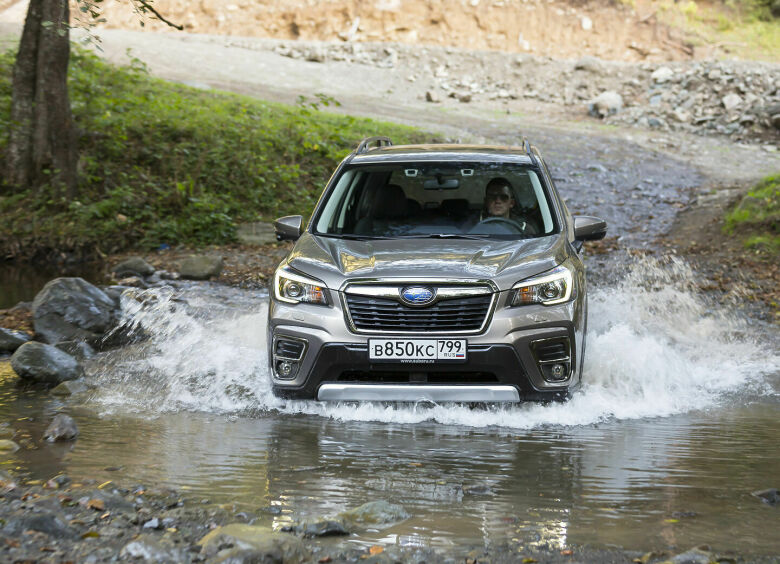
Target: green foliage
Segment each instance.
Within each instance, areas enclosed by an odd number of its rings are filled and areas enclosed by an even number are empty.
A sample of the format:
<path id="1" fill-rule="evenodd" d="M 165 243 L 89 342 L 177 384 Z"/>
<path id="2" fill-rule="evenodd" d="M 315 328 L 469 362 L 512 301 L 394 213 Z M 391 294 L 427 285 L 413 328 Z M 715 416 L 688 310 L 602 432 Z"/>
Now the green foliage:
<path id="1" fill-rule="evenodd" d="M 762 179 L 739 203 L 735 208 L 726 215 L 724 229 L 729 234 L 739 233 L 747 236 L 745 240 L 746 247 L 767 251 L 772 254 L 776 255 L 780 254 L 780 173 Z"/>
<path id="2" fill-rule="evenodd" d="M 69 87 L 74 118 L 80 131 L 79 198 L 73 202 L 53 197 L 49 190 L 0 197 L 0 240 L 53 248 L 96 245 L 101 252 L 113 252 L 133 247 L 154 248 L 161 244 L 219 244 L 234 241 L 236 223 L 293 214 L 309 214 L 334 167 L 363 137 L 380 134 L 392 136 L 397 142 L 423 142 L 432 137 L 408 127 L 322 112 L 321 108 L 339 104 L 335 99 L 319 94 L 314 101 L 299 97 L 297 106 L 287 106 L 216 91 L 205 91 L 148 77 L 144 64 L 136 60 L 127 68 L 113 67 L 81 49 L 72 51 Z M 8 131 L 12 55 L 0 55 L 0 131 Z M 0 159 L 8 139 L 0 134 Z"/>

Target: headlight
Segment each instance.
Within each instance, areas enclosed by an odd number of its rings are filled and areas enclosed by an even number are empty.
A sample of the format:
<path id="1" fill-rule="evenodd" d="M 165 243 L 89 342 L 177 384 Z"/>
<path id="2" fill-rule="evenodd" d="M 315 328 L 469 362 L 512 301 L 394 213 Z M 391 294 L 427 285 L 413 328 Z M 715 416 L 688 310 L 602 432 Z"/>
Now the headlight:
<path id="1" fill-rule="evenodd" d="M 573 278 L 571 270 L 565 266 L 561 265 L 542 275 L 521 281 L 513 286 L 508 303 L 510 307 L 532 304 L 552 305 L 566 302 L 571 298 L 572 292 Z"/>
<path id="2" fill-rule="evenodd" d="M 289 303 L 308 303 L 322 305 L 328 305 L 328 301 L 326 291 L 327 289 L 325 285 L 315 280 L 307 278 L 284 268 L 281 268 L 276 271 L 274 281 L 274 288 L 275 296 L 277 300 Z"/>

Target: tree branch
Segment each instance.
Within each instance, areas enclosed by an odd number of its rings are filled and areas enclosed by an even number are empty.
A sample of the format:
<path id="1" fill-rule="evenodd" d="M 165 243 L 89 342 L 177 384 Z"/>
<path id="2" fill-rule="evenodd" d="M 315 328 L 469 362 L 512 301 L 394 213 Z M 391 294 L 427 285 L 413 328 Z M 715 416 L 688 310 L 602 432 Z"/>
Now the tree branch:
<path id="1" fill-rule="evenodd" d="M 172 22 L 168 20 L 164 17 L 150 4 L 148 0 L 136 0 L 140 6 L 142 11 L 149 11 L 161 21 L 174 28 L 178 30 L 183 30 L 183 25 L 179 25 Z"/>

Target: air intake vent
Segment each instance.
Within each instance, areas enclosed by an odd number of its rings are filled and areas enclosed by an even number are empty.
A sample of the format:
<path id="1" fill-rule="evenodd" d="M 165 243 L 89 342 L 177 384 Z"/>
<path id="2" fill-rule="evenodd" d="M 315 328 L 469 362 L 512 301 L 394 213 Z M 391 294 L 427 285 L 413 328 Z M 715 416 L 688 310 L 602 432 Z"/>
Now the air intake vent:
<path id="1" fill-rule="evenodd" d="M 280 358 L 299 360 L 303 354 L 305 345 L 303 341 L 280 338 L 276 340 L 275 355 Z"/>
<path id="2" fill-rule="evenodd" d="M 565 361 L 570 359 L 570 343 L 568 337 L 561 337 L 536 341 L 532 343 L 532 349 L 536 358 L 538 363 L 556 362 Z"/>

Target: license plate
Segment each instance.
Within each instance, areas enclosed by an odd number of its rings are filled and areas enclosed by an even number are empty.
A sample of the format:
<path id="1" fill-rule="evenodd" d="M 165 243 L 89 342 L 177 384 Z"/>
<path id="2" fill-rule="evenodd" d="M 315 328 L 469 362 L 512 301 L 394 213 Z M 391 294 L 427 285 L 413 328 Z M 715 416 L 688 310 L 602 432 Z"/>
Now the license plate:
<path id="1" fill-rule="evenodd" d="M 369 339 L 369 357 L 370 361 L 383 362 L 429 363 L 436 362 L 465 362 L 467 358 L 467 339 Z"/>

